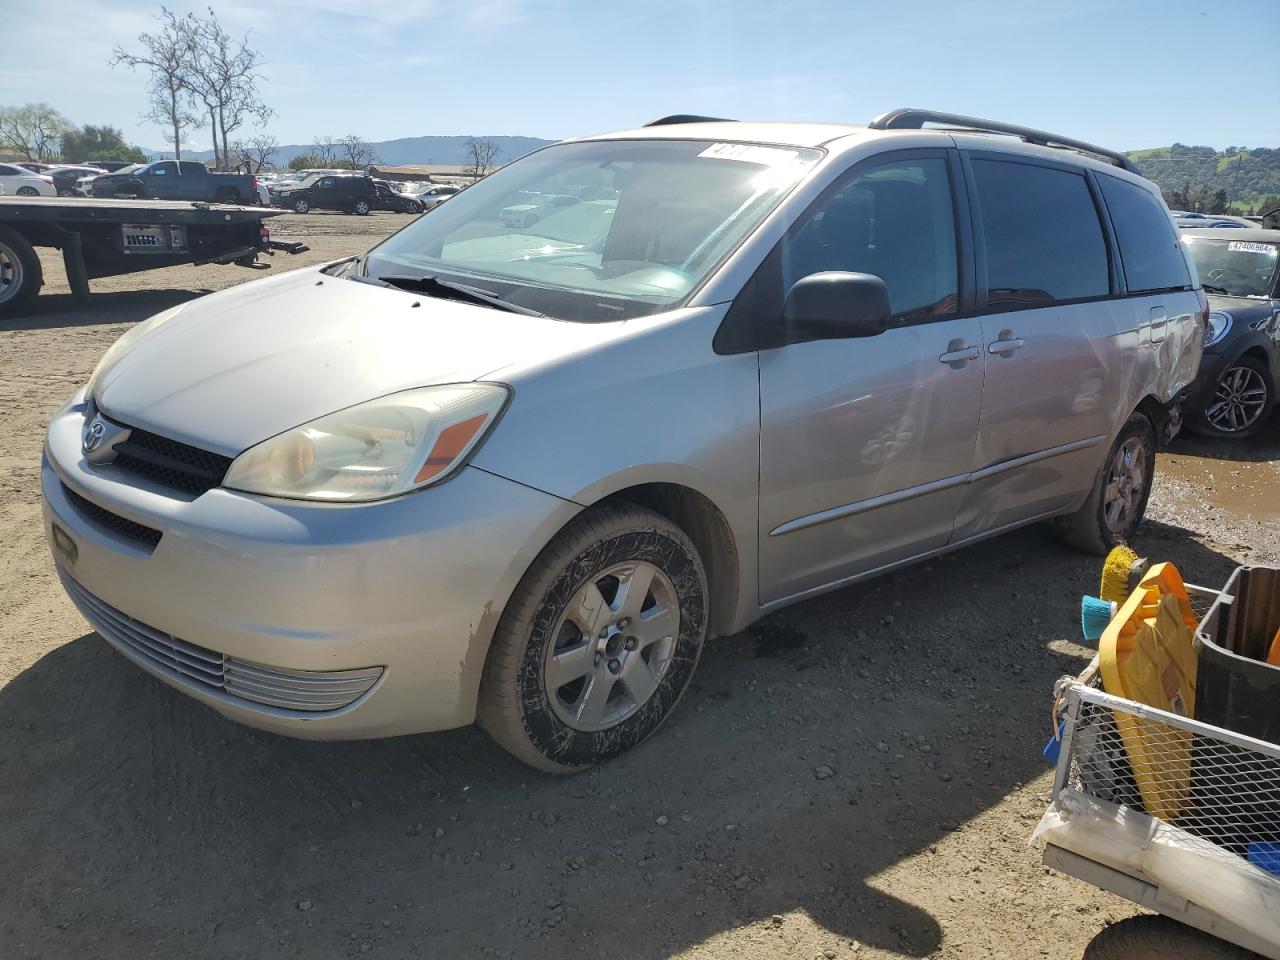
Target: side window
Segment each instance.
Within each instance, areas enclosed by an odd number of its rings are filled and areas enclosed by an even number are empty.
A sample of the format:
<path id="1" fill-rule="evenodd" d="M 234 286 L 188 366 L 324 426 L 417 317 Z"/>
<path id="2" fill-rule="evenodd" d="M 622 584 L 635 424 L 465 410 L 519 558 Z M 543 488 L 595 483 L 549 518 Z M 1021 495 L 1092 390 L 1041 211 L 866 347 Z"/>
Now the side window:
<path id="1" fill-rule="evenodd" d="M 798 280 L 817 271 L 844 271 L 868 273 L 880 277 L 886 285 L 894 318 L 899 324 L 923 322 L 958 312 L 958 282 L 956 232 L 951 188 L 946 159 L 921 158 L 893 161 L 859 172 L 799 219 L 780 248 L 783 295 Z"/>
<path id="2" fill-rule="evenodd" d="M 10 166 L 4 165 L 0 165 L 0 176 L 14 176 L 19 175 L 19 171 Z"/>
<path id="3" fill-rule="evenodd" d="M 1097 177 L 1115 230 L 1127 286 L 1130 292 L 1143 292 L 1185 288 L 1192 283 L 1173 227 L 1163 203 L 1150 193 L 1138 186 L 1106 175 Z"/>
<path id="4" fill-rule="evenodd" d="M 317 182 L 316 186 L 321 189 L 332 189 L 334 186 L 334 180 L 331 178 L 322 178 Z"/>
<path id="5" fill-rule="evenodd" d="M 179 170 L 184 175 L 200 175 L 205 173 L 206 169 L 203 164 L 191 161 L 185 161 L 180 163 Z"/>
<path id="6" fill-rule="evenodd" d="M 1080 173 L 1022 163 L 976 159 L 972 163 L 987 259 L 988 306 L 992 311 L 1041 307 L 1060 302 L 1107 296 L 1111 292 L 1107 248 L 1098 215 L 1086 178 Z"/>
<path id="7" fill-rule="evenodd" d="M 172 162 L 164 162 L 153 165 L 148 172 L 153 175 L 164 176 L 171 174 L 176 173 L 176 165 Z"/>

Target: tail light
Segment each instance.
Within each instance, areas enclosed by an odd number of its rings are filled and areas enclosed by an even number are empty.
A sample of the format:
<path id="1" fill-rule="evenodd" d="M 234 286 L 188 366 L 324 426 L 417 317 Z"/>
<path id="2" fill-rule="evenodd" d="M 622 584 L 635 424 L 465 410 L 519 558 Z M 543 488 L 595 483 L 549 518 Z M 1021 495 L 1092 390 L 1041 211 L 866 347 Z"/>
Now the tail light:
<path id="1" fill-rule="evenodd" d="M 270 240 L 270 236 L 268 228 L 264 225 L 261 225 L 259 230 L 260 246 L 264 249 L 268 247 Z"/>
<path id="2" fill-rule="evenodd" d="M 52 185 L 54 182 L 53 178 L 48 176 L 41 176 L 41 179 L 46 183 Z"/>
<path id="3" fill-rule="evenodd" d="M 259 182 L 257 177 L 253 176 L 251 179 L 252 185 L 252 189 L 256 192 L 259 187 Z"/>

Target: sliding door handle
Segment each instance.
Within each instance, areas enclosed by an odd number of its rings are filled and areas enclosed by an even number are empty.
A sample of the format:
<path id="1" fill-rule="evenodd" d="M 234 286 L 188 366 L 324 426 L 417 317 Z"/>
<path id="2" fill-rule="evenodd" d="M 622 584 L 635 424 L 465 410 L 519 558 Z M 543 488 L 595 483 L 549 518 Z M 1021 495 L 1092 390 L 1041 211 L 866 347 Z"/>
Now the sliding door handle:
<path id="1" fill-rule="evenodd" d="M 990 354 L 1008 356 L 1022 348 L 1025 340 L 1013 336 L 1012 330 L 1006 329 L 1000 332 L 997 340 L 988 345 L 988 350 Z"/>

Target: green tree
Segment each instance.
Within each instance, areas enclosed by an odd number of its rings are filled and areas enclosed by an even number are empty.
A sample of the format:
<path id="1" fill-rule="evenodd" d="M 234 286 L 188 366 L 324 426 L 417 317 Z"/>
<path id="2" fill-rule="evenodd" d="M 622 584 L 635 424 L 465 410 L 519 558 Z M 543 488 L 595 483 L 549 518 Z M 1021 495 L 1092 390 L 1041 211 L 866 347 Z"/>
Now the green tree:
<path id="1" fill-rule="evenodd" d="M 1216 214 L 1223 214 L 1228 211 L 1229 203 L 1227 192 L 1225 189 L 1220 188 L 1214 192 L 1209 203 L 1209 212 Z"/>
<path id="2" fill-rule="evenodd" d="M 322 168 L 327 166 L 325 158 L 318 153 L 312 152 L 295 155 L 288 163 L 288 168 L 295 171 L 303 169 L 314 168 Z"/>
<path id="3" fill-rule="evenodd" d="M 119 129 L 109 125 L 98 126 L 85 125 L 79 128 L 71 128 L 62 134 L 61 156 L 69 162 L 82 162 L 94 160 L 115 160 L 136 163 L 146 162 L 147 157 L 138 147 L 128 145 Z"/>
<path id="4" fill-rule="evenodd" d="M 18 154 L 27 160 L 44 161 L 57 157 L 62 133 L 72 125 L 66 118 L 46 103 L 37 103 L 16 107 L 0 107 L 0 149 Z"/>

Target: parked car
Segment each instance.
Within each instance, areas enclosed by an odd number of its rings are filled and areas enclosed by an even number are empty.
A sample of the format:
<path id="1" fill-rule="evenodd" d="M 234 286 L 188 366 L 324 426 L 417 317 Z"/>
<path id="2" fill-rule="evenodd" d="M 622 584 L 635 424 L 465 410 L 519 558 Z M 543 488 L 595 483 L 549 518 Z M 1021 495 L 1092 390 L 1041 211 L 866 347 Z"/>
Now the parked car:
<path id="1" fill-rule="evenodd" d="M 1208 293 L 1211 312 L 1204 342 L 1204 354 L 1193 394 L 1187 405 L 1192 424 L 1201 432 L 1221 437 L 1244 438 L 1259 432 L 1274 409 L 1280 377 L 1280 230 L 1256 229 L 1233 231 L 1228 237 L 1213 229 L 1184 231 L 1183 238 L 1196 265 L 1204 290 Z"/>
<path id="2" fill-rule="evenodd" d="M 255 177 L 247 174 L 211 172 L 200 162 L 163 160 L 124 168 L 114 173 L 97 175 L 86 186 L 93 197 L 127 197 L 199 201 L 254 205 L 259 201 Z"/>
<path id="3" fill-rule="evenodd" d="M 95 167 L 109 173 L 118 172 L 126 167 L 136 165 L 125 161 L 116 161 L 94 160 L 84 164 Z"/>
<path id="4" fill-rule="evenodd" d="M 89 166 L 58 166 L 46 174 L 51 177 L 57 196 L 69 197 L 77 195 L 79 182 L 84 178 L 102 175 L 105 171 Z"/>
<path id="5" fill-rule="evenodd" d="M 316 739 L 382 737 L 480 723 L 515 756 L 544 770 L 575 771 L 631 748 L 655 731 L 682 696 L 708 636 L 731 635 L 782 606 L 1050 517 L 1069 542 L 1100 552 L 1131 537 L 1145 514 L 1158 441 L 1176 432 L 1178 399 L 1197 373 L 1208 305 L 1158 190 L 1121 154 L 1040 131 L 944 114 L 901 109 L 862 125 L 661 121 L 639 130 L 558 143 L 505 166 L 361 256 L 258 281 L 173 307 L 128 331 L 49 425 L 42 474 L 45 527 L 65 588 L 101 636 L 140 667 L 233 719 L 280 733 Z M 524 235 L 492 234 L 493 214 L 524 196 L 602 179 L 618 191 L 558 241 L 532 245 L 544 220 Z"/>
<path id="6" fill-rule="evenodd" d="M 15 164 L 0 163 L 0 185 L 5 186 L 7 194 L 27 197 L 44 196 L 56 196 L 53 179 L 49 175 L 35 173 Z"/>
<path id="7" fill-rule="evenodd" d="M 421 191 L 411 194 L 422 203 L 424 210 L 431 210 L 457 194 L 462 189 L 456 186 L 443 184 L 439 185 L 426 184 Z"/>
<path id="8" fill-rule="evenodd" d="M 374 203 L 374 209 L 387 210 L 398 213 L 417 214 L 424 212 L 424 207 L 421 201 L 416 197 L 397 192 L 388 181 L 374 180 L 376 195 Z"/>
<path id="9" fill-rule="evenodd" d="M 315 174 L 305 179 L 295 186 L 273 191 L 271 200 L 275 206 L 291 209 L 296 213 L 305 214 L 313 210 L 335 210 L 362 215 L 368 214 L 378 200 L 374 181 L 366 175 Z"/>
<path id="10" fill-rule="evenodd" d="M 578 197 L 566 195 L 544 196 L 530 201 L 509 205 L 499 211 L 499 220 L 503 225 L 522 227 L 530 227 L 561 209 L 582 202 Z"/>
<path id="11" fill-rule="evenodd" d="M 14 165 L 24 169 L 29 172 L 41 175 L 49 173 L 51 170 L 56 168 L 59 164 L 31 161 L 17 161 Z"/>

